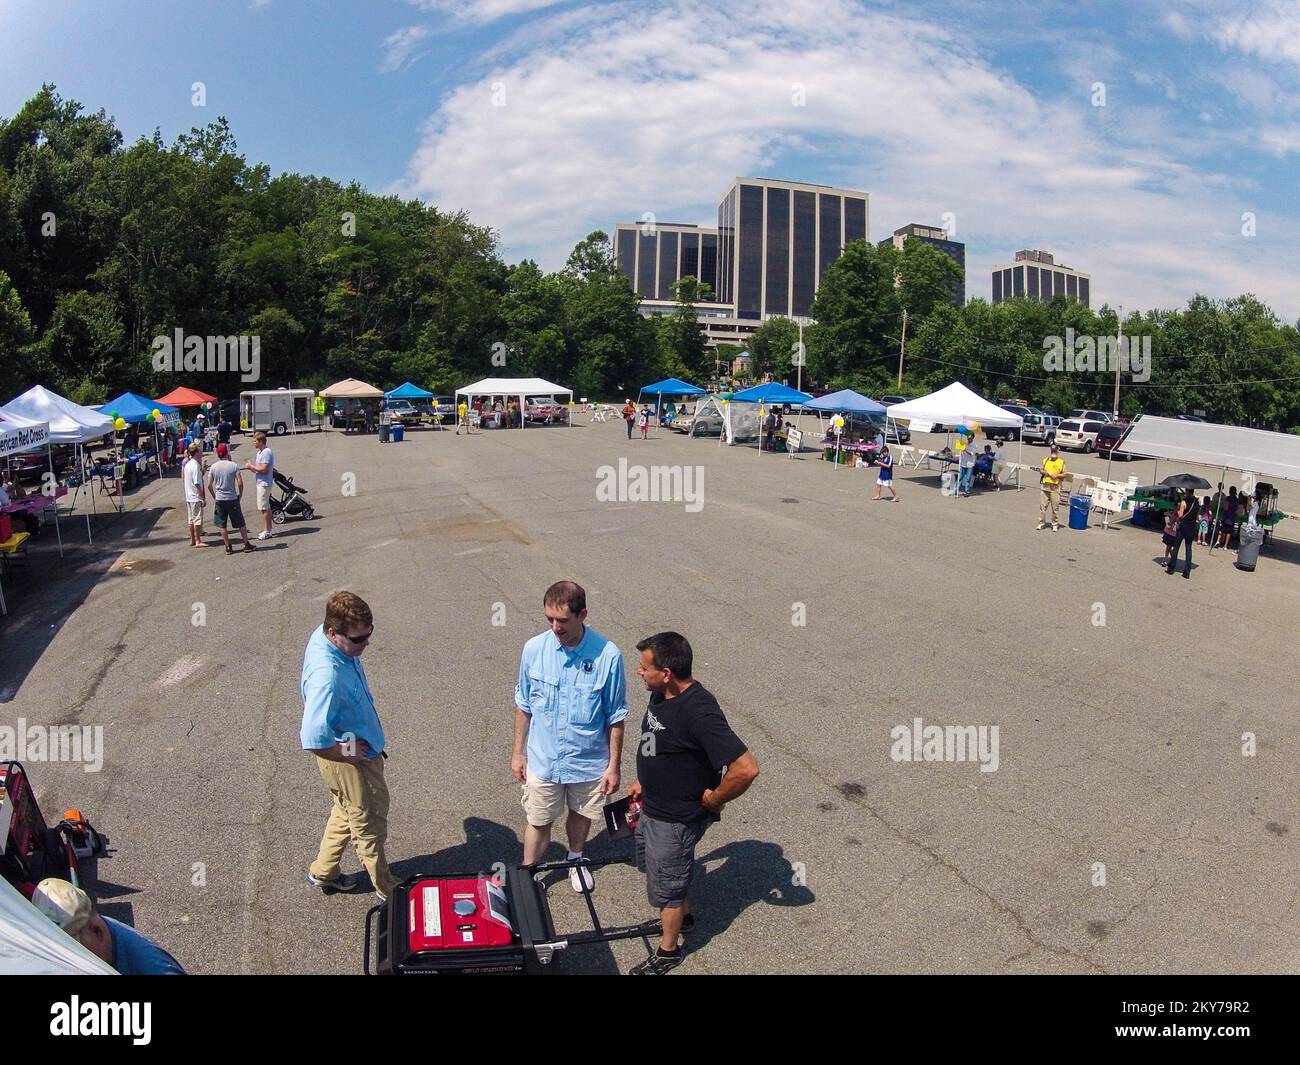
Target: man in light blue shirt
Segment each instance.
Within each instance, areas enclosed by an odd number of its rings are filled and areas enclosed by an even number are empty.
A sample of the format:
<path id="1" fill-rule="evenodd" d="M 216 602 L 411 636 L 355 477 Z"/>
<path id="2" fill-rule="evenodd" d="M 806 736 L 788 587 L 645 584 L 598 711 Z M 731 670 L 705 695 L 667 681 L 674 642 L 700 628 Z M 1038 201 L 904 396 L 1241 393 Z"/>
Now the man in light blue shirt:
<path id="1" fill-rule="evenodd" d="M 386 902 L 395 883 L 385 856 L 390 796 L 384 777 L 385 737 L 360 659 L 374 632 L 373 616 L 366 602 L 351 592 L 340 591 L 328 598 L 324 624 L 311 635 L 305 653 L 300 686 L 304 708 L 300 734 L 301 747 L 316 756 L 319 771 L 331 794 L 333 805 L 316 860 L 307 874 L 308 882 L 328 893 L 357 891 L 362 886 L 358 877 L 340 872 L 340 862 L 349 841 L 368 872 L 377 897 Z"/>
<path id="2" fill-rule="evenodd" d="M 516 706 L 512 771 L 523 786 L 522 804 L 525 811 L 524 864 L 539 863 L 550 841 L 551 827 L 567 806 L 568 861 L 580 863 L 592 820 L 601 816 L 604 804 L 620 788 L 620 761 L 626 711 L 626 685 L 621 654 L 614 644 L 584 624 L 587 614 L 585 591 L 573 581 L 554 583 L 544 595 L 544 612 L 550 628 L 527 642 L 523 650 L 515 696 Z M 574 891 L 590 891 L 595 886 L 590 871 L 574 865 L 569 878 Z"/>

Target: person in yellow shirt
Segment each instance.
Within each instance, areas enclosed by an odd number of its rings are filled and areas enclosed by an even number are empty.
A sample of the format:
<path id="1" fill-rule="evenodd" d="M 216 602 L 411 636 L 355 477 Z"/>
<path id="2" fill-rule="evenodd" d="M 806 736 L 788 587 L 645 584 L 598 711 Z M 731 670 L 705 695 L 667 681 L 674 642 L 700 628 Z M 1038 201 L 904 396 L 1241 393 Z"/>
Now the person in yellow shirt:
<path id="1" fill-rule="evenodd" d="M 1050 506 L 1053 532 L 1059 530 L 1057 490 L 1065 470 L 1064 460 L 1060 457 L 1057 446 L 1053 444 L 1050 449 L 1050 454 L 1039 469 L 1041 494 L 1040 507 L 1040 521 L 1036 529 L 1042 530 L 1047 527 L 1046 516 Z"/>
<path id="2" fill-rule="evenodd" d="M 468 411 L 468 404 L 462 399 L 457 408 L 457 427 L 455 431 L 455 435 L 459 435 L 462 427 L 464 427 L 468 435 L 469 431 L 469 424 L 467 419 Z"/>

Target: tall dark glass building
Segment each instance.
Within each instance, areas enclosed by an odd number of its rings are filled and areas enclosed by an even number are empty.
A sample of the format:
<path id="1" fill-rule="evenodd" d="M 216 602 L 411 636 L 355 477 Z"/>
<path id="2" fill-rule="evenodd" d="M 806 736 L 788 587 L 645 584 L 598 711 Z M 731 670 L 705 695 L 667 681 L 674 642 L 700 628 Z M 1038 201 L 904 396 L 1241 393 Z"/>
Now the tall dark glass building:
<path id="1" fill-rule="evenodd" d="M 965 304 L 965 244 L 950 239 L 945 229 L 912 223 L 895 230 L 891 238 L 880 242 L 881 247 L 891 243 L 900 250 L 908 239 L 913 239 L 931 245 L 954 260 L 960 269 L 960 276 L 949 285 L 950 298 L 953 304 L 959 307 Z"/>
<path id="2" fill-rule="evenodd" d="M 808 316 L 825 273 L 849 241 L 868 239 L 868 193 L 819 185 L 755 178 L 737 178 L 719 201 L 717 229 L 689 225 L 642 222 L 614 226 L 614 255 L 634 291 L 643 298 L 642 313 L 663 313 L 671 308 L 674 282 L 687 274 L 709 283 L 716 295 L 716 302 L 699 304 L 700 318 L 712 343 L 723 341 L 742 343 L 763 319 L 774 316 Z"/>
<path id="3" fill-rule="evenodd" d="M 994 304 L 1014 298 L 1028 298 L 1049 301 L 1058 296 L 1076 299 L 1086 307 L 1090 306 L 1090 276 L 1063 265 L 1054 263 L 1054 257 L 1049 253 L 1036 250 L 1017 251 L 1013 264 L 995 267 L 992 272 L 992 300 Z"/>
<path id="4" fill-rule="evenodd" d="M 632 288 L 646 300 L 674 300 L 673 284 L 683 276 L 692 276 L 706 283 L 717 293 L 718 231 L 690 225 L 642 222 L 635 224 L 618 224 L 614 236 L 614 253 L 618 264 L 628 278 Z"/>
<path id="5" fill-rule="evenodd" d="M 848 241 L 868 239 L 868 193 L 850 190 L 765 179 L 737 178 L 721 199 L 718 210 L 719 258 L 719 300 L 734 306 L 736 318 L 758 320 L 771 316 L 807 316 L 824 274 Z"/>

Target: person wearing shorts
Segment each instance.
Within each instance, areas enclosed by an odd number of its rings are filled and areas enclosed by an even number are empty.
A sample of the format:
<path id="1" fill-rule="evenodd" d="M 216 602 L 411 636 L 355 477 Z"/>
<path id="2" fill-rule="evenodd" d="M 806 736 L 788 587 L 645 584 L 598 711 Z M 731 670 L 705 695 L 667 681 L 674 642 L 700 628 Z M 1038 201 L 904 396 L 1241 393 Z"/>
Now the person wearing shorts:
<path id="1" fill-rule="evenodd" d="M 567 809 L 566 829 L 571 886 L 578 892 L 590 892 L 595 886 L 590 870 L 580 865 L 592 821 L 600 817 L 608 798 L 619 789 L 624 720 L 627 714 L 626 685 L 621 654 L 613 643 L 585 625 L 587 614 L 585 591 L 573 581 L 559 581 L 545 591 L 543 606 L 549 628 L 524 645 L 515 695 L 515 724 L 511 771 L 523 787 L 522 804 L 525 814 L 524 865 L 540 863 L 549 843 L 552 826 Z"/>
<path id="2" fill-rule="evenodd" d="M 899 501 L 893 485 L 892 474 L 892 459 L 887 446 L 882 446 L 878 454 L 877 461 L 879 469 L 874 500 L 880 500 L 882 489 L 887 487 L 891 494 L 892 501 Z"/>
<path id="3" fill-rule="evenodd" d="M 664 935 L 655 953 L 631 969 L 629 975 L 663 975 L 681 963 L 684 952 L 679 936 L 693 927 L 688 898 L 697 845 L 728 802 L 742 795 L 760 772 L 755 758 L 731 729 L 714 696 L 692 678 L 693 653 L 688 641 L 676 632 L 661 632 L 638 643 L 640 662 L 638 673 L 651 693 L 638 746 L 637 779 L 628 790 L 631 798 L 642 803 L 636 830 L 637 867 L 646 873 L 648 903 L 659 910 Z"/>
<path id="4" fill-rule="evenodd" d="M 254 460 L 245 462 L 243 468 L 255 473 L 256 502 L 263 521 L 263 529 L 258 535 L 259 541 L 272 538 L 271 492 L 274 481 L 274 453 L 267 445 L 267 434 L 260 430 L 255 433 L 254 440 L 257 450 Z"/>
<path id="5" fill-rule="evenodd" d="M 187 511 L 187 526 L 192 547 L 207 547 L 202 538 L 203 517 L 205 498 L 201 460 L 201 447 L 192 443 L 187 450 L 187 457 L 182 469 L 182 473 Z"/>
<path id="6" fill-rule="evenodd" d="M 208 472 L 207 485 L 214 497 L 214 520 L 218 527 L 227 555 L 233 552 L 227 527 L 227 521 L 241 533 L 245 552 L 253 552 L 254 546 L 249 539 L 245 521 L 240 504 L 243 490 L 243 483 L 239 468 L 229 457 L 229 445 L 219 444 L 216 451 L 218 459 Z"/>

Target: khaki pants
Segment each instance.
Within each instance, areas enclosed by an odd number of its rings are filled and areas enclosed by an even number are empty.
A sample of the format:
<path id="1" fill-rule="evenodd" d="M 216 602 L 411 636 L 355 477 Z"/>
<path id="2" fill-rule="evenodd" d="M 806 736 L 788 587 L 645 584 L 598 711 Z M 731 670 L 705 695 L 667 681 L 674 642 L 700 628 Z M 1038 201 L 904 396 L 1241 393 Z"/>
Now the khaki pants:
<path id="1" fill-rule="evenodd" d="M 1046 515 L 1050 505 L 1052 525 L 1059 525 L 1058 514 L 1057 486 L 1044 484 L 1041 487 L 1040 516 L 1040 523 L 1046 523 Z"/>
<path id="2" fill-rule="evenodd" d="M 335 880 L 340 875 L 340 862 L 349 841 L 353 844 L 358 858 L 369 874 L 375 888 L 389 898 L 396 881 L 389 869 L 385 854 L 390 796 L 384 777 L 383 757 L 373 757 L 358 766 L 317 757 L 319 770 L 333 798 L 333 805 L 316 860 L 310 870 L 313 877 L 325 881 Z"/>

